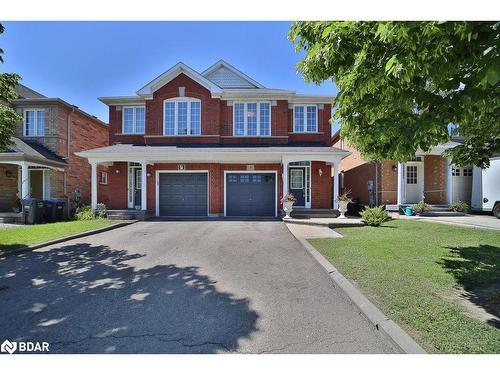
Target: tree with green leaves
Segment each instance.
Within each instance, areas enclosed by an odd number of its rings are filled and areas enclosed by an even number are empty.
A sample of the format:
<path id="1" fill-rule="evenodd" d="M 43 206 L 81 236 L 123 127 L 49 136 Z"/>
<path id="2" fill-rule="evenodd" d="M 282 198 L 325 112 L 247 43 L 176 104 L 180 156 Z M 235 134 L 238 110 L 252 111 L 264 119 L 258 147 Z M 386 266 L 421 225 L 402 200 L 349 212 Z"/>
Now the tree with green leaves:
<path id="1" fill-rule="evenodd" d="M 0 152 L 6 149 L 11 143 L 11 138 L 15 133 L 15 124 L 23 119 L 9 106 L 10 101 L 17 98 L 17 94 L 14 90 L 20 79 L 20 76 L 14 73 L 0 73 Z M 0 63 L 3 63 L 3 51 L 0 47 Z M 4 28 L 0 23 L 0 34 L 4 33 Z"/>
<path id="2" fill-rule="evenodd" d="M 474 164 L 484 168 L 489 166 L 489 158 L 500 152 L 500 22 L 319 22 L 306 21 L 292 23 L 289 35 L 297 50 L 305 51 L 305 57 L 298 65 L 298 70 L 308 82 L 320 83 L 332 79 L 339 90 L 335 103 L 333 120 L 341 122 L 341 136 L 352 146 L 359 150 L 365 158 L 375 160 L 390 159 L 406 161 L 412 158 L 417 150 L 427 151 L 450 140 L 449 125 L 457 126 L 464 143 L 446 152 L 454 163 L 462 166 Z"/>

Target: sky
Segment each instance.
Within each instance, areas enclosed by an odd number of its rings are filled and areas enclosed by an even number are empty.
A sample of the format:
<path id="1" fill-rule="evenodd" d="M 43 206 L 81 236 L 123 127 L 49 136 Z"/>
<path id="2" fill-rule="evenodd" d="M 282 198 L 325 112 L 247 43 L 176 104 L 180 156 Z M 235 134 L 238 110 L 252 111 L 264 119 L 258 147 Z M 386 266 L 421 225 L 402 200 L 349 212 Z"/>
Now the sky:
<path id="1" fill-rule="evenodd" d="M 201 72 L 220 59 L 225 60 L 266 87 L 287 89 L 306 94 L 335 95 L 337 91 L 333 82 L 326 82 L 319 86 L 305 83 L 303 79 L 296 71 L 296 64 L 304 55 L 295 51 L 293 44 L 287 38 L 290 22 L 2 22 L 6 30 L 0 36 L 0 46 L 4 51 L 4 64 L 0 66 L 1 72 L 15 72 L 21 76 L 23 84 L 48 97 L 58 97 L 107 122 L 109 110 L 97 98 L 103 96 L 134 95 L 138 89 L 180 61 Z"/>

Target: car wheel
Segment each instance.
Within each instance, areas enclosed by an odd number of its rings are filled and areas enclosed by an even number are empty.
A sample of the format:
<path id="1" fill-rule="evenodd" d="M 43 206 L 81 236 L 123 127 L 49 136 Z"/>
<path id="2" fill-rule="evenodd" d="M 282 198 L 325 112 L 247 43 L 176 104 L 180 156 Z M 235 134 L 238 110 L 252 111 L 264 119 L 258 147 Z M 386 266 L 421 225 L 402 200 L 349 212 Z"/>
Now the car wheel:
<path id="1" fill-rule="evenodd" d="M 493 211 L 493 213 L 496 218 L 499 219 L 500 219 L 500 203 L 498 203 L 494 206 Z"/>

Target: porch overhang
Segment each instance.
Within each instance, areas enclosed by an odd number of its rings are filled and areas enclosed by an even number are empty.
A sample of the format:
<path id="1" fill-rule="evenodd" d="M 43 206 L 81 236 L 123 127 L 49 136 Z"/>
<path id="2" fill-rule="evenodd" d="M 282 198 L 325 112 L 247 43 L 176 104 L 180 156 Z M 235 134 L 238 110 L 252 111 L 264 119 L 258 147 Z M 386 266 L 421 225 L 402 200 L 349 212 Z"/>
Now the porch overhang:
<path id="1" fill-rule="evenodd" d="M 443 144 L 440 144 L 432 148 L 432 149 L 427 152 L 421 151 L 423 150 L 419 150 L 416 152 L 416 156 L 434 155 L 438 156 L 442 155 L 445 151 L 453 148 L 459 145 L 460 145 L 460 143 L 455 141 L 450 141 Z"/>
<path id="2" fill-rule="evenodd" d="M 33 142 L 27 142 L 15 137 L 11 138 L 12 144 L 6 151 L 0 152 L 0 163 L 3 164 L 26 165 L 30 167 L 43 167 L 62 171 L 67 167 L 67 163 L 61 158 L 42 146 Z"/>
<path id="3" fill-rule="evenodd" d="M 140 146 L 119 144 L 111 146 L 75 153 L 78 156 L 87 158 L 90 163 L 135 162 L 139 161 L 150 163 L 188 163 L 192 162 L 201 163 L 223 163 L 234 164 L 257 163 L 276 163 L 300 161 L 321 161 L 333 164 L 338 163 L 351 152 L 333 147 L 286 147 L 280 146 L 258 147 L 192 147 L 170 146 Z"/>

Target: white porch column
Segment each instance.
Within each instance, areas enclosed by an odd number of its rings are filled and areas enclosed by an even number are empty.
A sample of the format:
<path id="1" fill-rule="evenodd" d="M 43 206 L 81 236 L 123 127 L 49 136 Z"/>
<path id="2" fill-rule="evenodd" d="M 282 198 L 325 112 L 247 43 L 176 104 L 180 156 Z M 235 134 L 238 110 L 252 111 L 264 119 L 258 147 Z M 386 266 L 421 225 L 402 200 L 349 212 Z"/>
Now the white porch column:
<path id="1" fill-rule="evenodd" d="M 340 172 L 339 163 L 336 162 L 331 164 L 334 169 L 333 194 L 333 209 L 338 209 L 338 205 L 337 198 L 339 195 L 339 184 Z"/>
<path id="2" fill-rule="evenodd" d="M 287 194 L 289 189 L 288 186 L 289 176 L 288 178 L 289 161 L 285 159 L 284 158 L 282 162 L 283 168 L 282 180 L 283 192 L 283 196 L 285 196 Z M 284 208 L 284 204 L 283 202 L 283 206 Z"/>
<path id="3" fill-rule="evenodd" d="M 19 198 L 22 199 L 29 198 L 30 194 L 29 189 L 29 171 L 27 163 L 23 162 L 21 165 L 21 193 Z"/>
<path id="4" fill-rule="evenodd" d="M 447 192 L 447 200 L 448 204 L 452 204 L 453 196 L 452 174 L 452 162 L 450 158 L 447 158 L 447 188 L 446 186 Z"/>
<path id="5" fill-rule="evenodd" d="M 91 162 L 91 208 L 92 210 L 96 210 L 97 206 L 97 162 Z"/>
<path id="6" fill-rule="evenodd" d="M 403 182 L 404 164 L 402 163 L 398 163 L 397 170 L 397 204 L 400 205 L 404 203 L 403 200 Z"/>
<path id="7" fill-rule="evenodd" d="M 147 209 L 147 164 L 144 160 L 141 163 L 141 210 L 146 211 Z"/>

